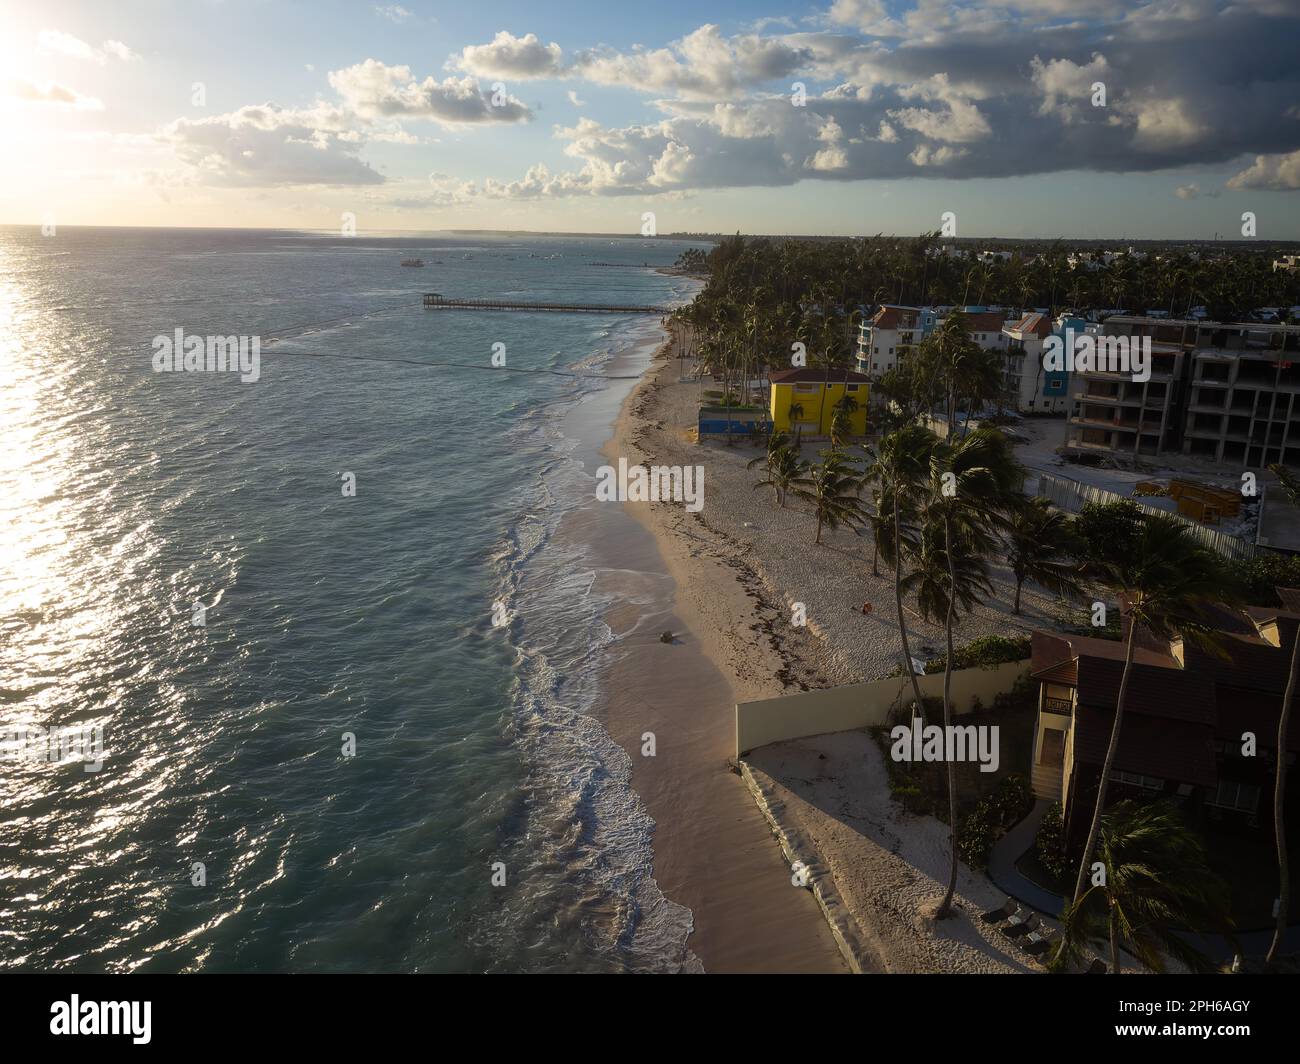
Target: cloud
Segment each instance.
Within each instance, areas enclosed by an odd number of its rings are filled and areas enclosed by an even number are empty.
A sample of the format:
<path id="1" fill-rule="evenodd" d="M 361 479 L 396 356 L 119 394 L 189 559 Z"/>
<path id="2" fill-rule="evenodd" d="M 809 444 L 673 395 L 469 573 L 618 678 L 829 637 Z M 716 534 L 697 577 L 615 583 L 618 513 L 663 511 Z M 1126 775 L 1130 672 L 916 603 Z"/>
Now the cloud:
<path id="1" fill-rule="evenodd" d="M 97 98 L 84 95 L 69 87 L 53 82 L 36 83 L 26 79 L 19 78 L 10 80 L 5 86 L 5 95 L 25 103 L 45 104 L 85 111 L 98 111 L 104 108 L 102 101 Z"/>
<path id="2" fill-rule="evenodd" d="M 121 41 L 113 40 L 105 40 L 100 48 L 96 48 L 84 41 L 70 34 L 55 29 L 44 29 L 39 32 L 37 39 L 38 46 L 41 51 L 104 64 L 111 58 L 124 62 L 137 61 L 140 57 Z"/>
<path id="3" fill-rule="evenodd" d="M 582 123 L 557 133 L 574 165 L 568 170 L 529 170 L 524 179 L 495 183 L 496 193 L 526 196 L 650 194 L 708 188 L 788 185 L 804 180 L 861 180 L 924 176 L 964 179 L 1072 171 L 1138 173 L 1224 163 L 1248 154 L 1266 158 L 1235 178 L 1238 187 L 1291 187 L 1292 154 L 1300 148 L 1300 71 L 1293 59 L 1300 36 L 1300 12 L 1269 0 L 1150 0 L 1133 10 L 1118 0 L 1016 0 L 993 5 L 935 0 L 836 0 L 820 26 L 814 31 L 725 34 L 709 23 L 660 48 L 594 49 L 565 56 L 556 44 L 532 68 L 552 76 L 622 87 L 649 96 L 663 120 L 608 127 Z M 807 85 L 805 107 L 794 105 L 789 88 L 795 79 Z M 823 136 L 829 120 L 843 132 L 832 142 Z M 1094 83 L 1103 82 L 1107 97 L 1094 107 Z"/>
<path id="4" fill-rule="evenodd" d="M 516 37 L 506 31 L 499 31 L 490 44 L 465 46 L 458 58 L 454 58 L 448 65 L 453 69 L 488 78 L 506 78 L 522 80 L 565 76 L 561 49 L 557 43 L 543 44 L 535 34 L 529 33 L 522 37 Z"/>
<path id="5" fill-rule="evenodd" d="M 673 93 L 688 99 L 707 100 L 739 96 L 745 89 L 789 76 L 812 59 L 812 52 L 781 37 L 763 37 L 753 32 L 726 39 L 715 25 L 707 24 L 662 49 L 621 52 L 610 49 L 595 49 L 577 54 L 565 73 L 604 85 L 623 86 L 641 91 Z"/>
<path id="6" fill-rule="evenodd" d="M 407 9 L 399 5 L 394 4 L 392 5 L 375 5 L 374 10 L 377 15 L 395 23 L 401 23 L 413 17 L 413 13 Z"/>
<path id="7" fill-rule="evenodd" d="M 203 184 L 244 187 L 299 185 L 331 185 L 348 186 L 380 184 L 385 178 L 356 156 L 365 139 L 349 128 L 349 117 L 345 112 L 325 106 L 303 110 L 287 110 L 268 105 L 246 106 L 232 113 L 192 120 L 180 118 L 162 131 L 178 158 L 196 170 L 196 179 Z"/>
<path id="8" fill-rule="evenodd" d="M 581 100 L 575 90 L 568 90 L 567 97 L 572 104 L 577 107 L 581 107 L 585 106 L 585 101 Z"/>
<path id="9" fill-rule="evenodd" d="M 1228 180 L 1226 187 L 1239 190 L 1243 189 L 1281 191 L 1300 189 L 1300 150 L 1284 154 L 1257 155 L 1252 165 Z"/>
<path id="10" fill-rule="evenodd" d="M 370 58 L 358 64 L 328 73 L 329 84 L 338 92 L 346 107 L 365 117 L 381 117 L 431 120 L 447 126 L 489 123 L 513 123 L 531 120 L 533 114 L 522 102 L 504 92 L 482 93 L 476 79 L 450 77 L 439 83 L 432 76 L 417 82 L 408 66 L 390 66 Z"/>

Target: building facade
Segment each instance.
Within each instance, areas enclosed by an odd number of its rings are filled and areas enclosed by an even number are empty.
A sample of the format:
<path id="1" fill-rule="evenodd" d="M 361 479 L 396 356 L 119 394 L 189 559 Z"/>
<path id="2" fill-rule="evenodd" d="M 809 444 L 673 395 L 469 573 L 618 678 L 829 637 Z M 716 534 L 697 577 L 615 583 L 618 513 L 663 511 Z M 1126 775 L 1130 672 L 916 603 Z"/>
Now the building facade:
<path id="1" fill-rule="evenodd" d="M 1113 451 L 1143 456 L 1177 453 L 1259 467 L 1275 462 L 1300 465 L 1300 333 L 1300 326 L 1162 319 L 1121 315 L 1108 318 L 1100 328 L 1101 335 L 1151 341 L 1151 379 L 1139 383 L 1131 375 L 1098 368 L 1073 374 L 1065 447 L 1074 452 Z"/>
<path id="2" fill-rule="evenodd" d="M 869 379 L 866 375 L 849 370 L 802 367 L 769 373 L 770 395 L 769 413 L 774 430 L 810 436 L 830 436 L 837 405 L 848 404 L 849 435 L 861 436 L 866 434 Z"/>

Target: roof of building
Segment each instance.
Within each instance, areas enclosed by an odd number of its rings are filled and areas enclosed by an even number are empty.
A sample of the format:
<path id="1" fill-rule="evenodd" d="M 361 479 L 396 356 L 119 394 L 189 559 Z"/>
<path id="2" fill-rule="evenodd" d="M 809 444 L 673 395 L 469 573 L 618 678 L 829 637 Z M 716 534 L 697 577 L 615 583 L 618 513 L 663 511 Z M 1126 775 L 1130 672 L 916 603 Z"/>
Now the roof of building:
<path id="1" fill-rule="evenodd" d="M 1300 613 L 1286 608 L 1217 608 L 1211 613 L 1217 634 L 1212 646 L 1189 640 L 1169 642 L 1140 627 L 1134 637 L 1134 657 L 1125 697 L 1125 718 L 1115 764 L 1116 769 L 1211 786 L 1217 778 L 1213 738 L 1239 742 L 1244 731 L 1255 733 L 1262 748 L 1274 747 L 1294 642 L 1300 633 Z M 1075 686 L 1077 697 L 1075 755 L 1081 761 L 1099 765 L 1104 759 L 1123 677 L 1126 641 L 1034 631 L 1031 642 L 1031 675 L 1040 681 Z M 1287 737 L 1287 748 L 1300 752 L 1300 721 L 1292 720 Z M 1300 605 L 1300 589 L 1277 589 L 1285 607 Z M 1126 610 L 1121 630 L 1127 635 L 1129 622 Z"/>
<path id="2" fill-rule="evenodd" d="M 832 383 L 855 382 L 869 382 L 871 378 L 867 375 L 856 371 L 839 368 L 800 367 L 768 373 L 768 380 L 774 383 L 824 383 L 828 380 Z"/>
<path id="3" fill-rule="evenodd" d="M 1210 725 L 1175 721 L 1157 717 L 1130 714 L 1126 712 L 1113 765 L 1113 769 L 1205 786 L 1213 786 L 1218 782 L 1213 729 Z M 1104 764 L 1113 724 L 1113 715 L 1093 707 L 1079 706 L 1074 744 L 1076 759 L 1094 765 Z"/>
<path id="4" fill-rule="evenodd" d="M 1034 336 L 1040 339 L 1044 339 L 1052 333 L 1052 323 L 1047 314 L 1034 312 L 1024 315 L 1018 322 L 1005 324 L 1003 331 L 1013 335 L 1018 339 L 1023 339 L 1029 336 Z"/>
<path id="5" fill-rule="evenodd" d="M 964 314 L 968 332 L 1001 332 L 1004 322 L 1001 313 L 992 312 L 976 312 Z"/>
<path id="6" fill-rule="evenodd" d="M 897 329 L 901 327 L 915 327 L 919 319 L 920 312 L 918 308 L 887 305 L 883 305 L 871 321 L 874 327 L 885 329 Z"/>

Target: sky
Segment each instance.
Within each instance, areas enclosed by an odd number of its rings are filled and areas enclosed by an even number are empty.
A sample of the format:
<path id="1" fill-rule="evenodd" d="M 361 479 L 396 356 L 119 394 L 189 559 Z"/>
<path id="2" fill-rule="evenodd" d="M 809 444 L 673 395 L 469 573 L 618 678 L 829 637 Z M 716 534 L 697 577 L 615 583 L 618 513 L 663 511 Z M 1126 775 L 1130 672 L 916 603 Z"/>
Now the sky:
<path id="1" fill-rule="evenodd" d="M 0 224 L 342 228 L 350 217 L 359 232 L 482 228 L 636 233 L 652 218 L 655 232 L 745 232 L 849 235 L 935 231 L 948 211 L 959 237 L 1241 238 L 1243 212 L 1252 213 L 1258 239 L 1300 240 L 1300 3 L 1295 0 L 826 0 L 810 3 L 656 0 L 378 4 L 337 0 L 0 0 Z"/>

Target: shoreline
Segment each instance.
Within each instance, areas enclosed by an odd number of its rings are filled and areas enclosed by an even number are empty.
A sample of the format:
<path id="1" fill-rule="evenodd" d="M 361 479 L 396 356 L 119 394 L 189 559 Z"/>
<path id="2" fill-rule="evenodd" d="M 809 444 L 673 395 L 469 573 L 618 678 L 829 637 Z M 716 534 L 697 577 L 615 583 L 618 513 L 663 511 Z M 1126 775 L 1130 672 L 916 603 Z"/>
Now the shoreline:
<path id="1" fill-rule="evenodd" d="M 625 652 L 614 656 L 605 673 L 604 725 L 632 760 L 632 786 L 654 820 L 654 877 L 665 897 L 692 910 L 694 928 L 686 945 L 707 972 L 794 972 L 847 973 L 849 969 L 811 892 L 794 886 L 771 829 L 732 762 L 735 700 L 782 690 L 781 679 L 795 662 L 770 631 L 772 617 L 758 622 L 758 635 L 750 637 L 756 603 L 764 602 L 760 578 L 703 541 L 692 565 L 674 548 L 691 529 L 670 530 L 692 518 L 678 506 L 625 503 L 621 507 L 641 532 L 618 545 L 620 562 L 639 571 L 655 569 L 670 581 L 671 603 L 651 618 L 633 607 L 612 609 L 607 620 Z M 638 439 L 646 400 L 673 370 L 670 336 L 657 346 L 641 377 L 623 401 L 602 455 L 613 464 L 622 455 L 633 465 L 647 457 Z M 646 732 L 654 732 L 655 756 L 642 756 Z M 699 592 L 704 592 L 719 612 L 701 610 Z M 663 629 L 674 633 L 672 645 L 658 641 Z M 727 631 L 737 644 L 728 647 Z"/>
<path id="2" fill-rule="evenodd" d="M 881 678 L 897 666 L 901 653 L 894 615 L 892 573 L 873 576 L 871 542 L 848 529 L 824 532 L 822 546 L 813 547 L 813 518 L 796 504 L 783 508 L 753 484 L 761 475 L 745 466 L 762 451 L 738 439 L 734 446 L 694 440 L 694 415 L 702 385 L 681 382 L 671 341 L 664 343 L 624 403 L 604 459 L 706 468 L 704 509 L 689 514 L 680 503 L 623 503 L 623 508 L 651 536 L 675 587 L 673 612 L 685 628 L 687 646 L 665 648 L 673 656 L 691 650 L 705 659 L 719 680 L 696 705 L 694 759 L 669 772 L 637 754 L 638 730 L 620 722 L 618 699 L 611 699 L 608 728 L 633 759 L 633 786 L 655 819 L 655 876 L 666 896 L 693 909 L 697 922 L 691 945 L 709 971 L 711 956 L 725 955 L 733 933 L 765 941 L 748 956 L 754 971 L 795 971 L 792 957 L 834 953 L 832 970 L 890 972 L 1031 972 L 1030 962 L 969 917 L 1003 900 L 988 877 L 962 866 L 957 901 L 966 918 L 936 924 L 930 915 L 946 880 L 947 827 L 935 819 L 912 817 L 893 801 L 875 741 L 856 731 L 765 747 L 735 764 L 734 702 Z M 712 742 L 712 766 L 727 764 L 726 782 L 741 785 L 744 810 L 734 807 L 737 834 L 759 816 L 766 857 L 759 856 L 722 905 L 692 878 L 709 858 L 688 813 L 712 767 L 699 759 L 698 744 Z M 1056 601 L 1025 587 L 1020 615 L 998 597 L 963 618 L 954 632 L 960 644 L 983 634 L 1021 635 L 1052 620 Z M 690 689 L 674 691 L 681 658 L 646 650 L 654 689 L 669 692 L 659 709 L 677 723 Z M 905 602 L 913 654 L 931 658 L 943 642 L 943 627 L 926 622 Z M 804 859 L 813 873 L 812 889 L 793 889 L 783 849 Z M 612 690 L 647 697 L 632 673 L 614 671 Z M 787 911 L 770 937 L 761 921 L 769 905 Z M 791 604 L 805 604 L 807 627 L 791 625 Z M 995 565 L 995 581 L 1006 586 L 1005 565 Z M 691 793 L 663 795 L 668 786 L 691 788 Z M 868 616 L 860 611 L 864 598 L 878 607 Z M 707 801 L 726 801 L 732 796 L 721 789 Z M 766 893 L 770 884 L 780 884 L 782 896 Z"/>

